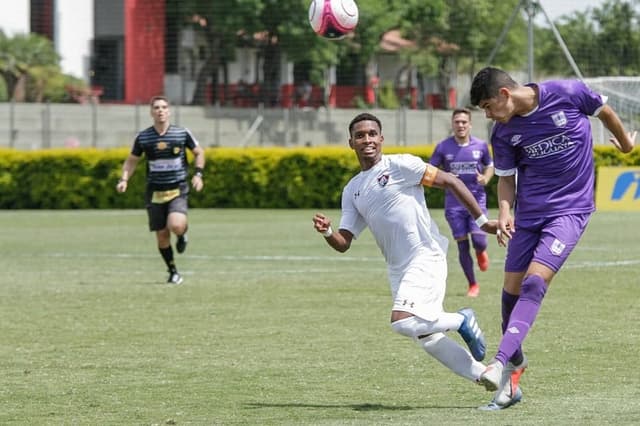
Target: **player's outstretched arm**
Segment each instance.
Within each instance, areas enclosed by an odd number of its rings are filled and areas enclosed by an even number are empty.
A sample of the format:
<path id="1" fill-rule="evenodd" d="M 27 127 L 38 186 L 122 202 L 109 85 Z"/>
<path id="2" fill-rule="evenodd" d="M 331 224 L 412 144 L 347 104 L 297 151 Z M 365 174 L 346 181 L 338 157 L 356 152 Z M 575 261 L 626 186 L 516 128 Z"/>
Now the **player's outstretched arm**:
<path id="1" fill-rule="evenodd" d="M 427 165 L 425 173 L 421 183 L 426 186 L 441 188 L 450 190 L 470 213 L 480 228 L 487 233 L 496 234 L 497 230 L 497 222 L 494 220 L 492 221 L 487 218 L 482 209 L 473 195 L 463 182 L 463 181 L 452 174 L 438 169 L 431 165 Z"/>
<path id="2" fill-rule="evenodd" d="M 618 150 L 624 153 L 628 153 L 632 151 L 634 147 L 637 134 L 637 131 L 630 132 L 626 132 L 623 124 L 616 112 L 608 105 L 604 105 L 604 106 L 598 115 L 598 117 L 605 126 L 613 135 L 609 140 Z"/>
<path id="3" fill-rule="evenodd" d="M 331 226 L 331 220 L 322 213 L 316 213 L 313 218 L 313 223 L 315 230 L 323 236 L 329 245 L 337 251 L 342 252 L 346 252 L 350 247 L 353 236 L 349 231 L 342 229 L 334 231 Z"/>

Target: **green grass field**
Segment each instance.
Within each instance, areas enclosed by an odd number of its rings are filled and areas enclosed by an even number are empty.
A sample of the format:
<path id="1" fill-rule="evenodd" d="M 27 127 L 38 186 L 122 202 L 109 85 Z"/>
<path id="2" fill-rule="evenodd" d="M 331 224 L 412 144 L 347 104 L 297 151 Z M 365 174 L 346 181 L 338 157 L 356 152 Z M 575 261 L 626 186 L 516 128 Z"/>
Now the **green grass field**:
<path id="1" fill-rule="evenodd" d="M 390 300 L 384 262 L 368 231 L 345 255 L 332 251 L 312 228 L 312 210 L 196 210 L 190 212 L 190 244 L 186 253 L 176 258 L 186 283 L 178 287 L 165 284 L 167 275 L 142 211 L 0 211 L 0 279 L 0 424 L 51 425 L 236 425 L 484 425 L 536 424 L 563 425 L 640 424 L 640 374 L 636 367 L 640 338 L 640 252 L 639 213 L 597 213 L 580 245 L 553 283 L 525 347 L 531 363 L 522 380 L 525 402 L 503 412 L 483 413 L 475 408 L 491 399 L 491 393 L 449 372 L 407 339 L 393 333 L 388 324 Z M 468 300 L 454 245 L 450 248 L 447 311 L 470 305 L 477 311 L 488 340 L 490 357 L 499 341 L 502 250 L 492 239 L 490 271 L 480 274 L 481 297 Z M 441 210 L 431 212 L 449 236 Z M 340 212 L 330 211 L 335 222 Z"/>

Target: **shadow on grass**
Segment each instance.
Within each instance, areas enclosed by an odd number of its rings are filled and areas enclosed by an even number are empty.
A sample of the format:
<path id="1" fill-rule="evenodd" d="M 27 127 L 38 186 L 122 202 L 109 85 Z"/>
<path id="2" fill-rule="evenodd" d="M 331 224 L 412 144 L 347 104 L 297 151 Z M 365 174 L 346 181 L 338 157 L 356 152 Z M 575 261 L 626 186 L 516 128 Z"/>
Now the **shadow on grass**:
<path id="1" fill-rule="evenodd" d="M 363 403 L 361 404 L 316 404 L 294 403 L 245 403 L 244 406 L 248 409 L 271 408 L 325 408 L 330 409 L 343 408 L 350 409 L 361 412 L 374 411 L 405 411 L 425 409 L 462 409 L 477 408 L 470 406 L 467 407 L 463 406 L 395 406 L 380 404 Z"/>

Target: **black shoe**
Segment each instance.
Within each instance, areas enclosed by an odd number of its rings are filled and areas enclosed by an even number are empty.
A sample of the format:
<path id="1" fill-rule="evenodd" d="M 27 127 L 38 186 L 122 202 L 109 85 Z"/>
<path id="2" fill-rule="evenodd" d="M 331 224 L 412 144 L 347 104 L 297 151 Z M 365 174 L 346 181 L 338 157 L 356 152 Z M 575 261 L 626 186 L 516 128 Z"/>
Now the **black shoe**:
<path id="1" fill-rule="evenodd" d="M 186 248 L 188 241 L 187 235 L 186 233 L 178 237 L 176 244 L 176 249 L 178 253 L 183 253 L 186 249 Z"/>
<path id="2" fill-rule="evenodd" d="M 182 284 L 183 280 L 183 279 L 179 273 L 177 272 L 170 272 L 169 279 L 168 277 L 167 283 L 170 284 L 178 285 Z"/>

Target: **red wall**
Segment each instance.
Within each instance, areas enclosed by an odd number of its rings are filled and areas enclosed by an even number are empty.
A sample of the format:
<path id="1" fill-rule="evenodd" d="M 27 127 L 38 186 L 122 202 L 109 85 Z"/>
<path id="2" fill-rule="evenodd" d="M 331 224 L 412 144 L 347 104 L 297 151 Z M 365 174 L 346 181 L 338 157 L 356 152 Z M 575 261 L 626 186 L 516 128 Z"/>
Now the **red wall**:
<path id="1" fill-rule="evenodd" d="M 164 48 L 165 38 L 165 1 L 131 0 L 125 0 L 125 103 L 132 103 L 140 102 L 145 103 L 154 95 L 164 94 L 164 87 L 165 52 Z"/>

